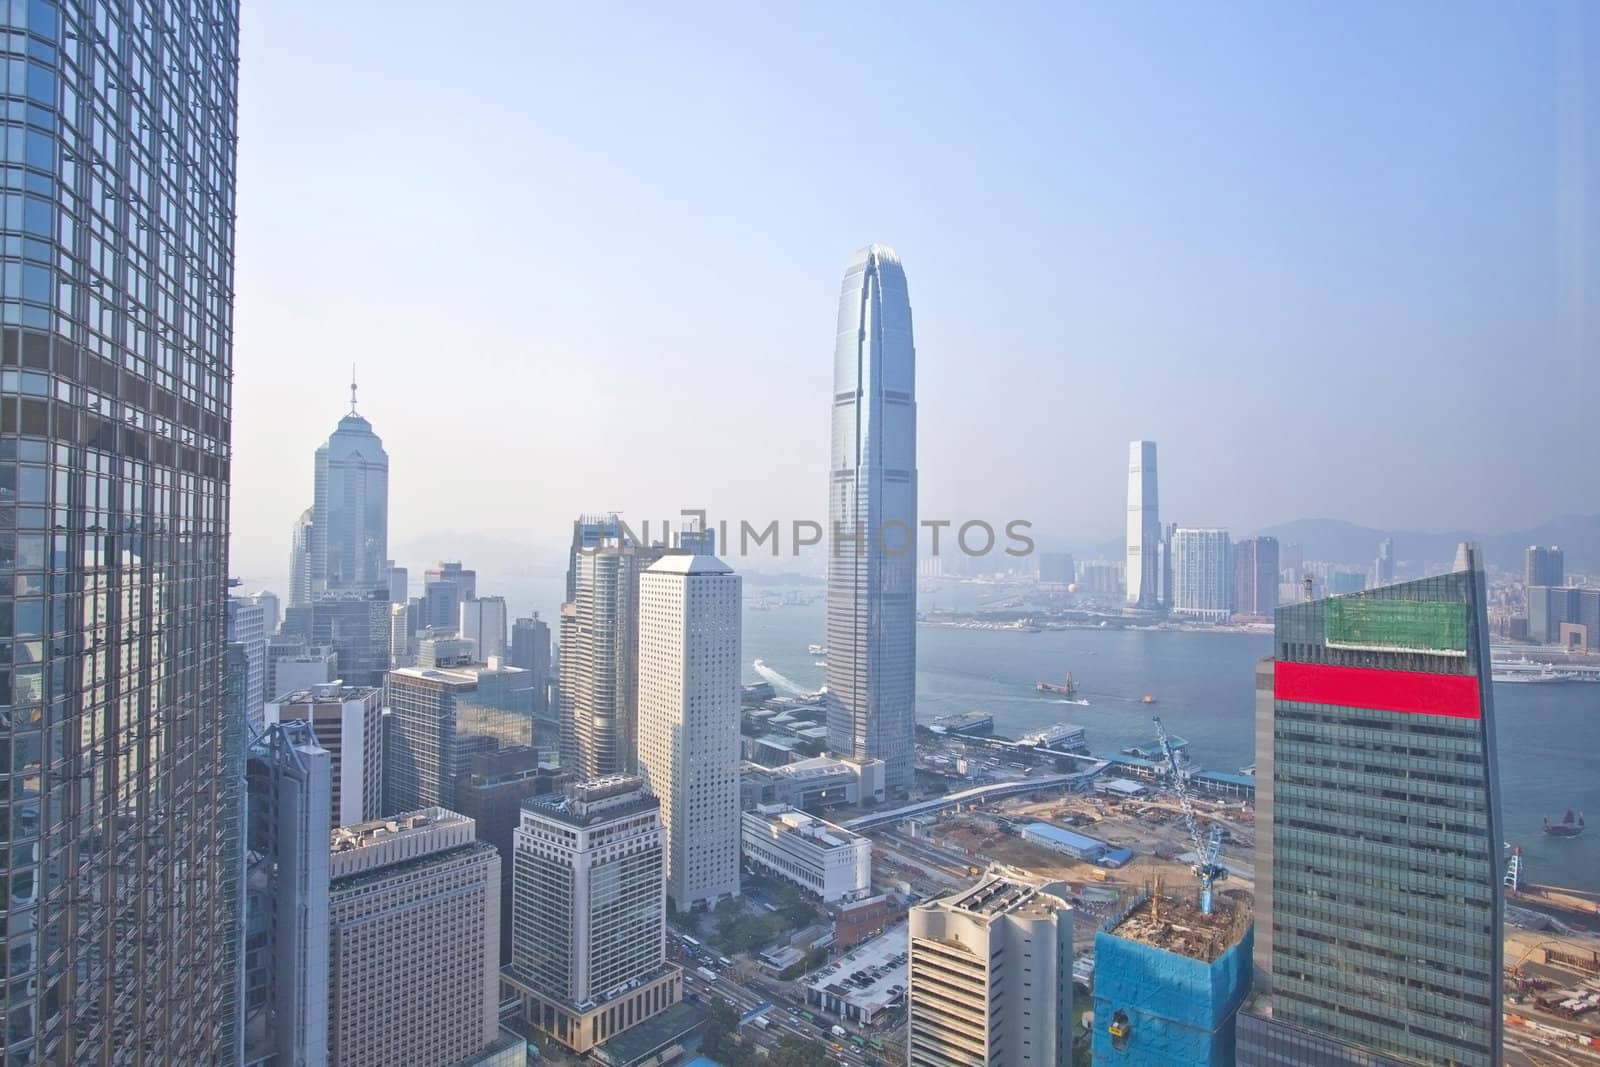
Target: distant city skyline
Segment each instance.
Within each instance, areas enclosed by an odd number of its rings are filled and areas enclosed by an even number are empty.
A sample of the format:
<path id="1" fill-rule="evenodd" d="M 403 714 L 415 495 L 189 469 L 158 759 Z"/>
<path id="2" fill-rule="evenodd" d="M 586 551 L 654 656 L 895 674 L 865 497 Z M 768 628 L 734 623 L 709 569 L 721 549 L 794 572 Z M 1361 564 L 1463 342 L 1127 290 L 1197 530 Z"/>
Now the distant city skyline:
<path id="1" fill-rule="evenodd" d="M 1127 440 L 1161 441 L 1164 516 L 1249 533 L 1292 518 L 1330 516 L 1387 529 L 1515 529 L 1582 508 L 1583 399 L 1599 387 L 1600 213 L 1594 206 L 1600 16 L 1577 2 L 1530 8 L 1354 5 L 1284 21 L 1271 5 L 1245 5 L 1222 21 L 1198 11 L 1083 10 L 925 11 L 909 35 L 899 13 L 869 10 L 844 42 L 824 11 L 743 10 L 702 27 L 668 12 L 563 11 L 490 0 L 484 14 L 503 30 L 465 72 L 398 62 L 432 45 L 427 19 L 375 18 L 371 3 L 245 5 L 239 182 L 251 208 L 240 215 L 233 571 L 269 579 L 283 570 L 287 531 L 308 500 L 303 463 L 341 413 L 354 352 L 362 407 L 392 455 L 391 545 L 448 529 L 481 531 L 532 546 L 561 544 L 573 515 L 596 506 L 659 515 L 698 505 L 723 514 L 808 515 L 820 509 L 826 459 L 808 446 L 831 388 L 832 309 L 839 258 L 870 239 L 888 241 L 917 266 L 919 320 L 922 510 L 1028 516 L 1043 534 L 1098 543 L 1121 529 Z M 439 252 L 462 268 L 419 278 L 408 211 L 448 190 L 459 215 Z M 1521 461 L 1535 440 L 1492 382 L 1543 382 L 1538 463 Z M 905 164 L 862 175 L 839 161 L 867 146 Z M 664 478 L 653 456 L 721 455 L 741 473 L 682 463 Z M 538 492 L 506 493 L 506 470 L 537 471 Z M 1346 422 L 1344 398 L 1366 404 L 1360 433 Z M 602 48 L 620 61 L 602 71 L 582 59 Z M 440 163 L 417 171 L 406 161 L 422 150 Z M 441 500 L 476 502 L 468 515 L 441 509 Z M 571 107 L 526 107 L 559 94 Z"/>

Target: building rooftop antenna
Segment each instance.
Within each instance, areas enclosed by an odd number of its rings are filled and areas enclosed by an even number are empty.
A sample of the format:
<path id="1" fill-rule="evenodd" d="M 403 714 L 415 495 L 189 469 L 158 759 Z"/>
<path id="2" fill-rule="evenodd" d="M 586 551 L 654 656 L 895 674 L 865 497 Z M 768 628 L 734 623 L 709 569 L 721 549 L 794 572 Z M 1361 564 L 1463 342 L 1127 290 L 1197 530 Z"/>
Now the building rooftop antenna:
<path id="1" fill-rule="evenodd" d="M 357 386 L 355 364 L 352 362 L 352 374 L 350 387 L 351 399 L 350 415 L 357 414 L 356 398 L 357 394 Z"/>

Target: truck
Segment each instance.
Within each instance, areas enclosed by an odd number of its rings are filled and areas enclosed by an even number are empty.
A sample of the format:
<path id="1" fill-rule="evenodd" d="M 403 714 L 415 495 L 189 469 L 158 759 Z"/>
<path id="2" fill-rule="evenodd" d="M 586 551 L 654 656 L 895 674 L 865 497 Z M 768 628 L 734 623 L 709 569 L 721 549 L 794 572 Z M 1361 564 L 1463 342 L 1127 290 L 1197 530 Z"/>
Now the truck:
<path id="1" fill-rule="evenodd" d="M 765 1014 L 754 1017 L 751 1021 L 752 1025 L 764 1030 L 768 1028 L 770 1024 Z"/>
<path id="2" fill-rule="evenodd" d="M 831 1032 L 834 1037 L 842 1039 L 847 1036 L 847 1031 L 841 1026 L 836 1024 L 831 1027 Z"/>
<path id="3" fill-rule="evenodd" d="M 715 983 L 717 979 L 717 975 L 709 969 L 705 967 L 698 967 L 696 970 L 700 977 L 709 983 Z"/>

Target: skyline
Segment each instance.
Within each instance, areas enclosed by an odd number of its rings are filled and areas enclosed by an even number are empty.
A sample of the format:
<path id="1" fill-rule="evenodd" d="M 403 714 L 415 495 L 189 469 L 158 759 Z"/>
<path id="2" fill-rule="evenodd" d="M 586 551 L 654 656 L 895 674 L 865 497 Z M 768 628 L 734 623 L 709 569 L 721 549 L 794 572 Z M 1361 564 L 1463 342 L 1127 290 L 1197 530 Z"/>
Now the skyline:
<path id="1" fill-rule="evenodd" d="M 924 512 L 1026 515 L 1046 536 L 1109 540 L 1121 520 L 1120 450 L 1137 437 L 1162 442 L 1167 515 L 1244 532 L 1300 516 L 1329 515 L 1379 527 L 1512 529 L 1583 508 L 1581 395 L 1592 382 L 1600 215 L 1585 198 L 1600 121 L 1589 100 L 1600 20 L 1576 4 L 1513 14 L 1485 7 L 1384 12 L 1368 7 L 1284 29 L 1251 7 L 1219 26 L 1106 12 L 1006 16 L 991 28 L 936 14 L 910 34 L 888 13 L 868 13 L 862 35 L 830 59 L 821 14 L 742 12 L 693 35 L 650 11 L 631 17 L 503 9 L 504 40 L 532 41 L 535 54 L 510 97 L 491 60 L 451 76 L 388 58 L 417 53 L 426 20 L 371 19 L 362 4 L 331 12 L 286 2 L 268 19 L 246 7 L 240 277 L 236 477 L 253 488 L 234 505 L 236 574 L 278 574 L 287 530 L 307 496 L 300 460 L 336 423 L 354 356 L 364 411 L 393 455 L 395 544 L 438 530 L 438 491 L 487 502 L 451 523 L 533 545 L 559 544 L 572 515 L 603 508 L 657 516 L 695 505 L 723 514 L 806 515 L 821 511 L 826 432 L 811 414 L 828 394 L 830 283 L 853 247 L 885 240 L 918 265 Z M 907 182 L 859 182 L 827 158 L 871 142 L 908 166 Z M 641 456 L 739 456 L 749 475 L 734 481 L 684 462 L 666 479 Z M 414 204 L 443 204 L 449 224 L 419 271 L 417 231 L 403 220 Z M 291 58 L 334 71 L 315 91 L 282 74 Z M 971 68 L 947 80 L 938 57 L 971 40 Z M 1488 383 L 1527 382 L 1529 404 L 1502 406 Z M 626 61 L 604 76 L 580 58 L 604 46 Z M 534 470 L 530 492 L 504 493 L 503 474 Z M 1549 447 L 1524 464 L 1530 418 Z M 865 86 L 835 84 L 845 63 L 858 65 Z M 1340 464 L 1326 463 L 1326 442 L 1342 430 Z M 316 182 L 289 162 L 317 156 Z M 396 315 L 397 301 L 437 314 Z"/>

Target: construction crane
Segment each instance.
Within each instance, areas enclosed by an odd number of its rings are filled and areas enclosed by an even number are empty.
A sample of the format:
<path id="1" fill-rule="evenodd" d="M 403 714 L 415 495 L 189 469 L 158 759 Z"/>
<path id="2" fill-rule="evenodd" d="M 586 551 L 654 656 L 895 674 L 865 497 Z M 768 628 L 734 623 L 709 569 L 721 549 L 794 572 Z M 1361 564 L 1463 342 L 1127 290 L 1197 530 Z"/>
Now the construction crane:
<path id="1" fill-rule="evenodd" d="M 1196 861 L 1191 868 L 1201 883 L 1201 909 L 1203 914 L 1212 914 L 1212 891 L 1213 883 L 1226 877 L 1228 872 L 1219 862 L 1223 831 L 1221 825 L 1213 824 L 1207 836 L 1202 836 L 1188 788 L 1188 768 L 1181 762 L 1159 715 L 1152 717 L 1159 740 L 1171 770 L 1174 787 L 1179 799 L 1185 824 L 1190 836 Z"/>

